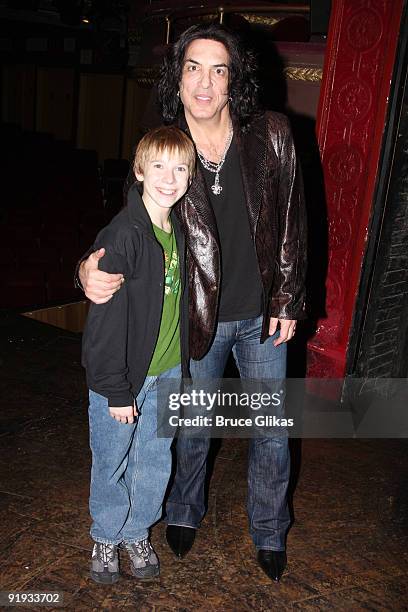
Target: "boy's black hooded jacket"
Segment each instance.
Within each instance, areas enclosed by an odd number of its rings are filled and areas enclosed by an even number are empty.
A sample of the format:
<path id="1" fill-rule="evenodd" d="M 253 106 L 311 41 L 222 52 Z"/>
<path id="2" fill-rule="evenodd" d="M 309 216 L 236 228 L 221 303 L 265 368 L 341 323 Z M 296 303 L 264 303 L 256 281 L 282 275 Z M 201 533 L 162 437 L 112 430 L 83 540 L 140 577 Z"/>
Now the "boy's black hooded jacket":
<path id="1" fill-rule="evenodd" d="M 91 303 L 82 341 L 82 364 L 86 369 L 88 387 L 108 399 L 109 406 L 120 407 L 132 405 L 145 380 L 159 333 L 164 295 L 164 258 L 163 251 L 154 234 L 151 221 L 135 184 L 129 191 L 127 206 L 98 234 L 92 250 L 104 247 L 106 252 L 99 262 L 99 269 L 114 273 L 123 273 L 125 280 L 122 286 L 107 303 L 99 305 Z M 177 219 L 173 213 L 171 217 L 179 253 L 181 287 L 180 312 L 180 339 L 183 377 L 188 375 L 188 301 L 185 268 L 185 240 Z"/>

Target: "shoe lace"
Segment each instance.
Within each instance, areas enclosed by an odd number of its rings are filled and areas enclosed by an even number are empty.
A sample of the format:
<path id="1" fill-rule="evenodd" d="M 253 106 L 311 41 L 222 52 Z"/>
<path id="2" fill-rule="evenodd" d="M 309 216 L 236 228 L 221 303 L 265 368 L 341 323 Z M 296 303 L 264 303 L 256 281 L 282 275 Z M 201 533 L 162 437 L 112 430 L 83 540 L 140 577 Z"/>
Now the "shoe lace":
<path id="1" fill-rule="evenodd" d="M 138 555 L 142 557 L 146 564 L 149 562 L 151 552 L 151 548 L 148 538 L 140 541 L 133 544 L 136 550 Z M 135 554 L 131 544 L 125 544 L 126 547 L 131 556 Z"/>
<path id="2" fill-rule="evenodd" d="M 111 561 L 114 559 L 115 553 L 115 545 L 111 544 L 107 544 L 101 543 L 97 548 L 96 554 L 98 559 L 104 563 L 104 565 L 106 565 Z"/>

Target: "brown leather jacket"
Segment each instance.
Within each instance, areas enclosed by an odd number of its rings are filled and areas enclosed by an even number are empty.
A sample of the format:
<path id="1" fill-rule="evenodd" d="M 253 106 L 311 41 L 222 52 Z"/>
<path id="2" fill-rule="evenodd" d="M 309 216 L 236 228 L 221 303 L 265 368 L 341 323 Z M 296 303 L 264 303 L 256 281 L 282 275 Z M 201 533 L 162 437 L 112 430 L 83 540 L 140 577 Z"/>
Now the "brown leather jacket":
<path id="1" fill-rule="evenodd" d="M 245 134 L 240 133 L 239 128 L 234 126 L 240 160 L 251 234 L 255 246 L 263 288 L 263 323 L 261 343 L 268 338 L 269 320 L 271 316 L 286 319 L 300 319 L 305 317 L 306 225 L 302 180 L 288 121 L 286 116 L 268 111 L 255 120 Z M 186 234 L 189 287 L 189 319 L 190 355 L 195 359 L 201 359 L 210 348 L 216 327 L 221 279 L 220 248 L 215 218 L 207 192 L 203 175 L 198 166 L 196 175 L 187 194 L 176 209 Z"/>

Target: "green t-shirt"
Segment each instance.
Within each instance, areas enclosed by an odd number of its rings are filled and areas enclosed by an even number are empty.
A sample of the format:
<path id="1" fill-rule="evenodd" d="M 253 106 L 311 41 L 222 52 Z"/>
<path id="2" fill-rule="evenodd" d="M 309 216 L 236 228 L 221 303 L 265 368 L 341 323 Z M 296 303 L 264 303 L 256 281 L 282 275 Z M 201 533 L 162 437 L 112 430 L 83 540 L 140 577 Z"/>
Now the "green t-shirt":
<path id="1" fill-rule="evenodd" d="M 148 371 L 148 375 L 156 376 L 169 369 L 174 367 L 181 362 L 180 341 L 179 309 L 180 301 L 180 273 L 179 260 L 177 246 L 173 228 L 170 234 L 166 232 L 153 224 L 153 228 L 156 238 L 161 245 L 163 249 L 165 264 L 165 275 L 163 307 L 159 334 L 152 359 Z"/>

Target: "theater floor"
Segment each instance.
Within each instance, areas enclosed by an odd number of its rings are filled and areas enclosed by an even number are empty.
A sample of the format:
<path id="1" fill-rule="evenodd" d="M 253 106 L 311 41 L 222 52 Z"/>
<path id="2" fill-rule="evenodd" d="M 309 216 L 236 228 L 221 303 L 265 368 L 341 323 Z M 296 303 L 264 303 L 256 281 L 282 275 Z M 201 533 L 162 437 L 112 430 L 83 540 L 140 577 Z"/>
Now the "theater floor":
<path id="1" fill-rule="evenodd" d="M 83 371 L 80 365 L 80 336 L 4 312 L 0 318 L 1 353 L 0 490 L 0 591 L 61 591 L 64 596 L 64 608 L 71 610 L 116 610 L 167 611 L 214 610 L 218 611 L 271 610 L 408 610 L 408 445 L 406 440 L 306 440 L 294 449 L 298 476 L 293 498 L 294 522 L 288 538 L 288 566 L 280 584 L 272 583 L 258 568 L 248 531 L 245 510 L 246 482 L 246 441 L 227 439 L 218 452 L 210 489 L 208 512 L 191 553 L 182 561 L 175 560 L 165 543 L 163 523 L 153 528 L 152 539 L 161 560 L 162 576 L 153 582 L 138 583 L 131 576 L 125 560 L 122 580 L 112 587 L 95 585 L 87 574 L 91 545 L 87 504 L 90 458 L 88 447 L 87 406 Z"/>

